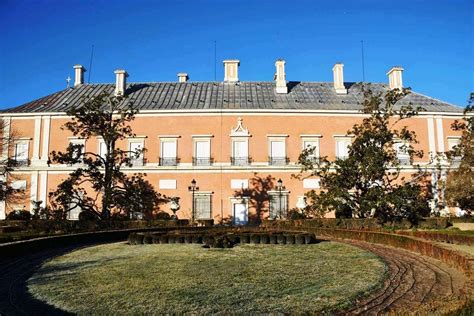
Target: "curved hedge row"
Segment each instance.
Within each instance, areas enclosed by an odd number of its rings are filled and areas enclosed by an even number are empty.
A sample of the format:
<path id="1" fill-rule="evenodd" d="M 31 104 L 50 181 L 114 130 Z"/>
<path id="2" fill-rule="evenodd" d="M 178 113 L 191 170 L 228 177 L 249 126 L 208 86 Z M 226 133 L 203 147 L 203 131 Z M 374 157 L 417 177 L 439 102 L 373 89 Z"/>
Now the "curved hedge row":
<path id="1" fill-rule="evenodd" d="M 192 243 L 203 244 L 206 246 L 220 248 L 230 248 L 236 244 L 297 244 L 301 245 L 308 244 L 312 244 L 317 241 L 315 235 L 311 233 L 306 233 L 300 232 L 296 233 L 288 232 L 264 232 L 260 231 L 248 232 L 214 232 L 210 231 L 192 232 L 179 231 L 177 232 L 150 232 L 146 233 L 134 232 L 129 234 L 128 239 L 128 243 L 132 245 L 151 244 L 161 244 Z"/>

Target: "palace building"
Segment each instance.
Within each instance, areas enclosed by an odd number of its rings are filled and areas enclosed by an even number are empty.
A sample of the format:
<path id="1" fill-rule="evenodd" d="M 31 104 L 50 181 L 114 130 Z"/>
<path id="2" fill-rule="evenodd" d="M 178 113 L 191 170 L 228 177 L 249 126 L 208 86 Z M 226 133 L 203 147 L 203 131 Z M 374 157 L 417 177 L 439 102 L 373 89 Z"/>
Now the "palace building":
<path id="1" fill-rule="evenodd" d="M 273 218 L 285 215 L 288 209 L 305 206 L 304 193 L 319 188 L 319 180 L 315 178 L 297 179 L 291 176 L 301 172 L 297 161 L 302 149 L 308 146 L 316 146 L 315 156 L 342 157 L 347 155 L 351 137 L 346 132 L 365 116 L 361 112 L 363 96 L 360 86 L 343 80 L 343 64 L 338 63 L 333 66 L 334 82 L 312 82 L 286 81 L 285 61 L 277 59 L 274 80 L 266 82 L 243 82 L 238 79 L 240 60 L 224 60 L 224 82 L 191 82 L 186 73 L 179 73 L 177 82 L 127 83 L 128 73 L 123 70 L 115 70 L 116 84 L 84 84 L 85 67 L 74 65 L 75 81 L 73 86 L 20 106 L 3 110 L 0 114 L 6 124 L 3 132 L 6 136 L 14 131 L 17 135 L 13 150 L 3 149 L 3 159 L 9 155 L 18 162 L 11 185 L 24 191 L 24 200 L 0 205 L 0 219 L 4 219 L 7 213 L 16 210 L 32 210 L 34 201 L 48 202 L 48 195 L 76 166 L 47 164 L 49 152 L 65 151 L 70 143 L 83 144 L 87 151 L 95 151 L 100 154 L 104 149 L 100 139 L 82 139 L 74 137 L 60 127 L 69 120 L 65 112 L 70 107 L 80 105 L 82 100 L 104 92 L 126 96 L 125 102 L 132 102 L 139 111 L 131 125 L 136 136 L 120 142 L 119 146 L 133 150 L 144 147 L 148 150 L 125 171 L 147 173 L 147 179 L 165 196 L 179 197 L 180 209 L 177 214 L 179 218 L 191 218 L 193 206 L 195 219 L 218 219 L 231 217 L 236 224 L 244 224 L 256 216 Z M 401 149 L 399 153 L 403 174 L 415 173 L 417 165 L 435 169 L 429 157 L 438 152 L 445 152 L 459 142 L 460 134 L 450 128 L 453 121 L 464 116 L 462 108 L 412 91 L 396 105 L 421 106 L 425 111 L 401 123 L 416 132 L 419 143 L 414 148 L 424 150 L 424 157 L 411 162 Z M 388 83 L 370 83 L 371 89 L 381 91 L 403 87 L 402 67 L 394 67 L 388 71 Z M 69 215 L 71 219 L 76 219 L 80 210 L 75 210 Z M 194 178 L 196 189 L 193 194 L 189 189 Z"/>

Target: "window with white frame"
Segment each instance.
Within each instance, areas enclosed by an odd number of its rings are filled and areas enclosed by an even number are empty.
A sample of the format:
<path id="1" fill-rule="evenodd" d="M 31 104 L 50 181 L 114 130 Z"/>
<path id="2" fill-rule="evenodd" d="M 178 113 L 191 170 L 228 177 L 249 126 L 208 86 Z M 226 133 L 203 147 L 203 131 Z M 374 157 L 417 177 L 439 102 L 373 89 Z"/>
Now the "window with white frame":
<path id="1" fill-rule="evenodd" d="M 404 141 L 398 140 L 394 142 L 394 145 L 395 149 L 398 160 L 401 165 L 410 165 L 411 161 L 409 153 L 409 143 Z"/>
<path id="2" fill-rule="evenodd" d="M 455 137 L 448 137 L 448 150 L 451 151 L 461 144 L 461 137 L 457 136 L 453 136 Z M 458 167 L 460 163 L 462 158 L 460 155 L 456 155 L 451 157 L 453 166 L 456 167 Z"/>
<path id="3" fill-rule="evenodd" d="M 101 139 L 99 139 L 98 142 L 98 152 L 99 156 L 105 160 L 106 159 L 107 151 L 107 147 L 105 141 Z"/>
<path id="4" fill-rule="evenodd" d="M 200 138 L 194 138 L 194 146 L 193 161 L 193 165 L 200 166 L 208 166 L 212 163 L 211 156 L 211 149 L 210 147 L 211 143 L 211 139 L 208 137 L 204 137 Z"/>
<path id="5" fill-rule="evenodd" d="M 344 159 L 348 158 L 349 154 L 349 148 L 351 144 L 351 138 L 349 137 L 340 137 L 336 136 L 335 138 L 336 144 L 336 157 L 340 159 Z"/>
<path id="6" fill-rule="evenodd" d="M 129 139 L 129 155 L 133 166 L 143 166 L 144 164 L 144 156 L 143 152 L 144 148 L 144 140 L 142 139 Z"/>
<path id="7" fill-rule="evenodd" d="M 16 181 L 12 181 L 11 186 L 12 189 L 21 191 L 25 191 L 27 187 L 27 181 L 25 180 L 14 180 Z"/>
<path id="8" fill-rule="evenodd" d="M 311 136 L 301 135 L 302 141 L 302 149 L 305 150 L 309 150 L 309 154 L 307 157 L 308 160 L 315 162 L 319 159 L 320 155 L 320 143 L 319 138 L 322 136 L 317 135 Z"/>
<path id="9" fill-rule="evenodd" d="M 85 139 L 74 138 L 70 138 L 69 143 L 71 144 L 70 145 L 74 146 L 74 151 L 73 149 L 72 157 L 73 159 L 77 159 L 77 163 L 82 163 L 84 156 L 83 158 L 85 151 Z"/>
<path id="10" fill-rule="evenodd" d="M 161 138 L 160 141 L 161 152 L 160 157 L 160 165 L 163 166 L 176 166 L 178 161 L 177 154 L 177 138 Z"/>
<path id="11" fill-rule="evenodd" d="M 194 208 L 195 214 L 194 218 L 197 219 L 211 219 L 212 217 L 212 193 L 195 193 L 194 196 Z"/>
<path id="12" fill-rule="evenodd" d="M 286 218 L 288 211 L 288 202 L 289 192 L 285 191 L 286 192 L 282 192 L 270 191 L 272 192 L 268 192 L 269 200 L 269 219 L 273 220 L 276 219 L 281 219 Z"/>
<path id="13" fill-rule="evenodd" d="M 29 141 L 24 140 L 26 141 L 19 141 L 15 143 L 14 152 L 14 158 L 15 162 L 19 165 L 27 165 L 29 160 L 28 156 L 29 152 Z"/>
<path id="14" fill-rule="evenodd" d="M 269 137 L 269 164 L 272 165 L 286 165 L 288 161 L 286 154 L 286 136 L 281 136 L 283 137 Z"/>
<path id="15" fill-rule="evenodd" d="M 248 139 L 246 138 L 236 138 L 232 139 L 232 151 L 231 164 L 233 165 L 240 166 L 244 166 L 249 164 L 250 158 L 249 160 Z"/>

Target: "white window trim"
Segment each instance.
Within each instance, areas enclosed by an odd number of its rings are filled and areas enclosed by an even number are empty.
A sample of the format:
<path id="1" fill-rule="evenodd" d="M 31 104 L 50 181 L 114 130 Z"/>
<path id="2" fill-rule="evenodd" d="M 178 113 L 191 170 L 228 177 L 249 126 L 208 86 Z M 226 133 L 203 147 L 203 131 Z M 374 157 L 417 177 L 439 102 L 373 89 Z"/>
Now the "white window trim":
<path id="1" fill-rule="evenodd" d="M 203 136 L 195 137 L 193 135 L 193 157 L 198 158 L 211 158 L 211 151 L 212 153 L 211 144 L 211 137 L 207 137 Z M 197 157 L 197 142 L 208 142 L 209 146 L 209 150 L 208 157 Z"/>
<path id="2" fill-rule="evenodd" d="M 276 136 L 277 135 L 269 136 L 267 134 L 268 142 L 268 157 L 272 157 L 272 150 L 271 143 L 274 141 L 284 142 L 284 156 L 286 159 L 287 155 L 287 145 L 286 138 L 289 136 L 282 135 L 284 136 L 280 135 Z"/>
<path id="3" fill-rule="evenodd" d="M 314 152 L 313 157 L 318 158 L 320 157 L 320 138 L 323 136 L 319 135 L 300 135 L 301 139 L 301 142 L 302 150 L 304 150 L 306 149 L 304 143 L 307 142 L 313 142 L 317 144 L 316 146 L 316 150 Z"/>
<path id="4" fill-rule="evenodd" d="M 134 136 L 136 137 L 129 137 L 128 140 L 128 149 L 130 157 L 132 155 L 131 148 L 132 144 L 140 144 L 142 151 L 139 157 L 135 158 L 138 161 L 142 160 L 141 164 L 144 164 L 143 158 L 144 160 L 144 154 L 143 150 L 145 149 L 145 138 L 147 137 L 138 137 Z"/>
<path id="5" fill-rule="evenodd" d="M 168 158 L 177 158 L 178 154 L 178 144 L 177 137 L 164 137 L 166 138 L 160 137 L 160 158 L 164 158 L 163 155 L 164 151 L 163 148 L 163 144 L 166 143 L 174 143 L 175 145 L 175 157 L 165 157 Z"/>
<path id="6" fill-rule="evenodd" d="M 14 149 L 13 155 L 15 160 L 17 160 L 17 157 L 16 146 L 20 144 L 26 144 L 26 148 L 25 153 L 26 151 L 26 157 L 21 159 L 29 160 L 30 142 L 31 138 L 19 138 L 14 142 L 14 146 L 13 151 Z"/>
<path id="7" fill-rule="evenodd" d="M 250 157 L 250 153 L 249 142 L 248 137 L 232 137 L 230 144 L 231 146 L 231 157 L 236 158 L 234 150 L 235 148 L 234 143 L 237 141 L 242 141 L 246 143 L 247 151 L 247 155 L 246 159 Z M 238 157 L 240 158 L 244 158 L 246 157 Z"/>
<path id="8" fill-rule="evenodd" d="M 347 158 L 347 155 L 346 157 L 342 157 L 339 155 L 338 148 L 338 142 L 341 141 L 349 141 L 349 143 L 352 143 L 352 138 L 353 140 L 354 135 L 333 135 L 333 136 L 335 139 L 335 154 L 336 158 L 342 159 L 343 158 Z"/>

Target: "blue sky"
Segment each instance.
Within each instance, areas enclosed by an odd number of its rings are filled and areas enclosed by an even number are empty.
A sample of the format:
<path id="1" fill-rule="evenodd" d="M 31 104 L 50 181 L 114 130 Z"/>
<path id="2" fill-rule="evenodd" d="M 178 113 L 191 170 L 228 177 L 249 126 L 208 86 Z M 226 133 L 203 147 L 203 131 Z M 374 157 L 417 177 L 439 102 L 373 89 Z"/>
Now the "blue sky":
<path id="1" fill-rule="evenodd" d="M 365 81 L 387 82 L 386 72 L 393 64 L 405 67 L 404 83 L 415 91 L 465 107 L 469 93 L 474 90 L 474 57 L 473 48 L 474 0 L 390 1 L 275 1 L 212 0 L 190 1 L 98 1 L 86 0 L 48 1 L 0 0 L 0 108 L 15 106 L 66 88 L 66 76 L 73 76 L 73 64 L 82 64 L 89 69 L 91 45 L 95 45 L 91 83 L 114 82 L 114 69 L 121 68 L 129 71 L 129 82 L 176 81 L 176 72 L 187 72 L 194 81 L 214 81 L 214 41 L 217 41 L 217 80 L 223 80 L 222 59 L 235 58 L 240 59 L 239 78 L 244 81 L 273 80 L 275 58 L 284 58 L 287 62 L 287 80 L 302 81 L 332 81 L 332 65 L 337 61 L 345 64 L 345 81 L 362 81 L 361 52 L 361 39 L 365 43 Z"/>

